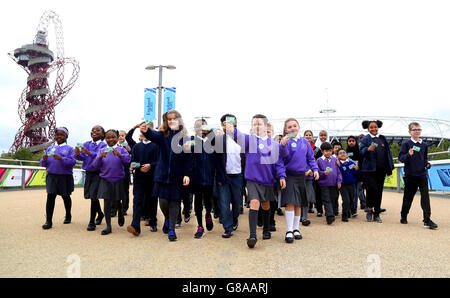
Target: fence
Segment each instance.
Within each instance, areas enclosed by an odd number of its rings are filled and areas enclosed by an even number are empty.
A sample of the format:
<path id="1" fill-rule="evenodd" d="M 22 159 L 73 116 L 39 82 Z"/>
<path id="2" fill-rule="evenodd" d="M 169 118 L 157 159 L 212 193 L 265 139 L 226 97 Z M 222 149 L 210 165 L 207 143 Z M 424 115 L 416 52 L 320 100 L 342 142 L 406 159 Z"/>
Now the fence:
<path id="1" fill-rule="evenodd" d="M 23 189 L 39 186 L 45 186 L 46 171 L 44 167 L 27 166 L 5 165 L 0 165 L 0 188 L 9 188 L 20 187 Z M 83 185 L 85 178 L 85 171 L 81 169 L 73 169 L 74 185 Z"/>
<path id="2" fill-rule="evenodd" d="M 429 161 L 432 166 L 428 171 L 428 175 L 429 189 L 437 191 L 450 191 L 450 159 L 445 160 Z M 392 188 L 396 188 L 398 192 L 401 192 L 404 187 L 404 182 L 403 178 L 404 174 L 404 164 L 395 164 L 395 168 L 392 175 L 387 177 L 386 178 L 384 186 Z"/>

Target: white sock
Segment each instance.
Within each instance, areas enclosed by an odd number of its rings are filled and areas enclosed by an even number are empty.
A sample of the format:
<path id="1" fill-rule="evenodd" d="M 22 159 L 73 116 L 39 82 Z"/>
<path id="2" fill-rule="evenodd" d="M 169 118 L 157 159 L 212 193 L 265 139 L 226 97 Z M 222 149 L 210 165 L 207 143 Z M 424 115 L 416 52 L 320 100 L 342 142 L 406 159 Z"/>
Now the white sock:
<path id="1" fill-rule="evenodd" d="M 293 231 L 293 225 L 294 221 L 295 213 L 294 211 L 287 211 L 286 209 L 285 214 L 287 227 L 287 231 Z"/>
<path id="2" fill-rule="evenodd" d="M 293 223 L 293 230 L 299 230 L 300 216 L 294 216 Z"/>

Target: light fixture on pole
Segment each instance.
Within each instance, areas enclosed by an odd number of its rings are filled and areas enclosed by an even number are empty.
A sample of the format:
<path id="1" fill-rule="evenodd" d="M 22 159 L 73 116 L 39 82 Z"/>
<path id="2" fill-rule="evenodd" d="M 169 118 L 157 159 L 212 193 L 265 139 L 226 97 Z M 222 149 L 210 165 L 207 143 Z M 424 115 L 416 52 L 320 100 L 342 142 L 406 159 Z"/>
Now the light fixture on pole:
<path id="1" fill-rule="evenodd" d="M 158 90 L 158 120 L 157 118 L 158 127 L 160 127 L 161 123 L 161 119 L 162 119 L 161 115 L 162 107 L 162 91 L 164 88 L 162 85 L 162 69 L 165 68 L 170 69 L 172 70 L 177 68 L 173 65 L 161 65 L 157 66 L 153 65 L 150 65 L 144 68 L 147 70 L 153 70 L 157 68 L 159 69 L 159 83 L 157 88 Z"/>
<path id="2" fill-rule="evenodd" d="M 329 130 L 329 113 L 335 113 L 336 111 L 335 109 L 331 109 L 329 108 L 328 93 L 328 88 L 325 88 L 326 96 L 326 109 L 323 109 L 318 112 L 323 113 L 327 114 L 326 115 L 327 123 L 327 132 L 330 133 Z"/>

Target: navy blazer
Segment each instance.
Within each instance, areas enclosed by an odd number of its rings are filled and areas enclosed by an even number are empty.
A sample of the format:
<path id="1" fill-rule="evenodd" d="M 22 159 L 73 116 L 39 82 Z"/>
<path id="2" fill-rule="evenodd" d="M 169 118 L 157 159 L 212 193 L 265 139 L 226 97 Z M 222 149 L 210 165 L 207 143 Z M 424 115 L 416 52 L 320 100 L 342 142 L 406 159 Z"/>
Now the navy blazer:
<path id="1" fill-rule="evenodd" d="M 186 153 L 183 149 L 183 139 L 174 140 L 174 146 L 176 146 L 176 153 L 171 149 L 172 141 L 180 131 L 169 130 L 169 134 L 167 137 L 160 131 L 148 129 L 146 133 L 143 133 L 146 138 L 159 146 L 159 152 L 158 161 L 155 173 L 154 181 L 164 183 L 182 185 L 184 176 L 192 177 L 192 158 L 190 153 Z"/>
<path id="2" fill-rule="evenodd" d="M 227 141 L 226 134 L 222 135 L 220 135 L 216 136 L 216 145 L 220 146 L 220 144 L 223 144 L 223 151 L 219 153 L 217 153 L 216 164 L 216 183 L 226 184 L 224 183 L 228 182 L 228 179 L 226 173 L 226 169 L 227 157 L 226 150 L 227 144 L 226 146 Z M 245 168 L 245 155 L 241 150 L 240 158 L 241 156 L 241 173 L 244 178 Z"/>
<path id="3" fill-rule="evenodd" d="M 192 183 L 199 185 L 206 185 L 213 186 L 216 170 L 216 159 L 217 157 L 213 146 L 215 143 L 214 138 L 205 142 L 201 139 L 197 137 L 192 136 L 191 140 L 195 142 L 195 145 L 191 147 L 191 149 L 193 160 L 193 170 Z"/>
<path id="4" fill-rule="evenodd" d="M 360 156 L 362 161 L 362 165 L 360 166 L 361 172 L 376 172 L 376 154 L 375 150 L 373 151 L 368 151 L 368 149 L 371 145 L 373 141 L 371 135 L 367 134 L 368 135 L 364 136 L 360 143 Z M 386 171 L 387 175 L 391 175 L 394 168 L 394 165 L 391 152 L 390 147 L 386 139 L 383 135 L 379 135 L 379 139 L 383 141 L 385 145 L 387 166 Z"/>

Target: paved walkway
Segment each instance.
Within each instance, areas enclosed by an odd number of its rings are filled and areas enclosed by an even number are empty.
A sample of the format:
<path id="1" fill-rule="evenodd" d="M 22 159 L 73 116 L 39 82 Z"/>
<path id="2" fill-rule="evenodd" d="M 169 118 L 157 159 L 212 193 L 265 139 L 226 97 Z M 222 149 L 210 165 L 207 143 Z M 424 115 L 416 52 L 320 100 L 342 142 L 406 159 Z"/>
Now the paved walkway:
<path id="1" fill-rule="evenodd" d="M 432 218 L 439 226 L 438 230 L 423 229 L 419 196 L 415 198 L 408 225 L 400 225 L 399 218 L 402 195 L 391 192 L 384 192 L 383 206 L 388 211 L 382 215 L 383 224 L 365 222 L 365 213 L 359 209 L 359 216 L 347 223 L 338 220 L 331 226 L 326 225 L 324 218 L 311 217 L 312 226 L 300 228 L 304 239 L 291 244 L 284 243 L 285 218 L 276 216 L 278 231 L 272 234 L 272 239 L 263 241 L 260 227 L 258 231 L 259 241 L 253 250 L 248 249 L 245 240 L 248 236 L 248 208 L 241 218 L 239 228 L 230 240 L 219 237 L 223 231 L 217 220 L 213 221 L 216 227 L 201 240 L 192 238 L 197 228 L 195 218 L 177 230 L 178 242 L 169 242 L 161 230 L 162 217 L 159 213 L 159 231 L 155 234 L 146 229 L 138 238 L 126 232 L 126 227 L 131 221 L 131 215 L 126 216 L 125 227 L 117 226 L 117 217 L 113 219 L 113 233 L 107 236 L 99 235 L 104 223 L 94 232 L 86 232 L 90 203 L 82 198 L 82 188 L 77 188 L 73 195 L 73 220 L 71 225 L 63 225 L 64 209 L 62 200 L 58 197 L 54 217 L 54 228 L 44 231 L 41 227 L 45 220 L 45 190 L 36 190 L 0 192 L 0 277 L 66 277 L 68 271 L 74 274 L 80 273 L 82 277 L 365 277 L 369 276 L 394 277 L 450 277 L 450 198 L 431 197 Z"/>

